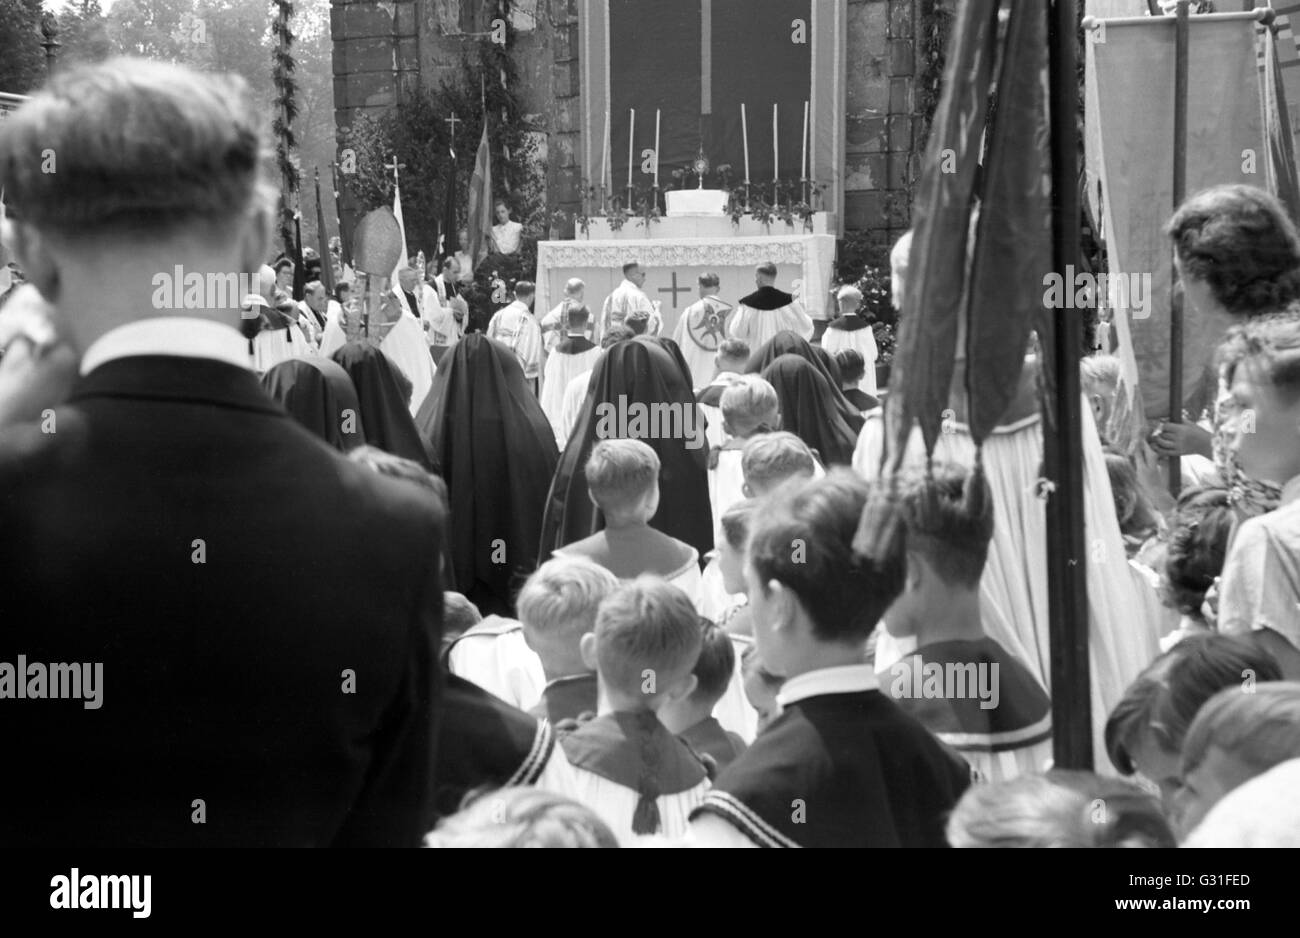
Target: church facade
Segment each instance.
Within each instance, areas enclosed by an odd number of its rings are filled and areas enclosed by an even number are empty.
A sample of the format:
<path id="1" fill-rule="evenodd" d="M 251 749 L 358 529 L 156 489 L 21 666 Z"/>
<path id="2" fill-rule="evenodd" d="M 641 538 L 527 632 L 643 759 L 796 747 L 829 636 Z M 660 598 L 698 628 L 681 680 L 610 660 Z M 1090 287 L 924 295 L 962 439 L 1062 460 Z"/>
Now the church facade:
<path id="1" fill-rule="evenodd" d="M 668 167 L 688 165 L 698 149 L 707 153 L 714 167 L 726 161 L 742 176 L 740 101 L 746 105 L 752 180 L 771 180 L 775 161 L 783 178 L 799 179 L 800 159 L 812 162 L 807 175 L 826 186 L 821 208 L 834 213 L 836 233 L 864 235 L 884 243 L 908 227 L 912 184 L 919 172 L 921 63 L 927 24 L 952 5 L 948 0 L 584 0 L 331 0 L 336 127 L 347 127 L 360 112 L 380 113 L 421 86 L 433 89 L 460 66 L 468 44 L 492 41 L 494 21 L 509 16 L 513 37 L 509 51 L 518 70 L 526 120 L 538 144 L 538 171 L 545 174 L 548 207 L 579 212 L 584 184 L 597 185 L 603 169 L 612 191 L 620 191 L 643 146 L 652 146 L 656 111 L 663 112 L 663 189 L 674 187 Z M 802 82 L 784 80 L 773 56 L 784 56 L 790 69 L 802 70 Z M 800 134 L 804 101 L 811 101 L 811 127 L 801 148 Z M 661 89 L 659 101 L 644 101 L 646 87 Z M 760 30 L 753 19 L 762 10 L 771 29 Z M 779 143 L 774 143 L 773 120 L 779 123 Z M 640 103 L 639 119 L 629 116 Z"/>

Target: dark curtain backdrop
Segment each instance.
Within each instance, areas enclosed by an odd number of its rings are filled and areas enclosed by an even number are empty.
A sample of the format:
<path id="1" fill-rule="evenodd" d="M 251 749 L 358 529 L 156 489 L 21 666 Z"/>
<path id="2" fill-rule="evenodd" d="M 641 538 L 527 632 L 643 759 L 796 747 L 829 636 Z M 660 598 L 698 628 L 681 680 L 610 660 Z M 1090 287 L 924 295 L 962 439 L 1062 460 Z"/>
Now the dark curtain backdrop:
<path id="1" fill-rule="evenodd" d="M 770 181 L 773 174 L 772 105 L 778 103 L 781 176 L 797 180 L 800 168 L 804 102 L 811 97 L 811 0 L 711 0 L 711 115 L 703 115 L 701 0 L 610 0 L 611 177 L 615 193 L 627 183 L 629 109 L 636 108 L 634 185 L 650 184 L 640 173 L 641 151 L 653 147 L 655 110 L 661 109 L 661 187 L 672 188 L 671 170 L 691 165 L 702 143 L 712 168 L 730 162 L 737 183 L 744 173 L 740 104 L 746 103 L 748 115 L 751 180 Z M 805 22 L 804 43 L 792 42 L 795 19 Z M 597 115 L 593 132 L 603 134 L 603 115 Z"/>

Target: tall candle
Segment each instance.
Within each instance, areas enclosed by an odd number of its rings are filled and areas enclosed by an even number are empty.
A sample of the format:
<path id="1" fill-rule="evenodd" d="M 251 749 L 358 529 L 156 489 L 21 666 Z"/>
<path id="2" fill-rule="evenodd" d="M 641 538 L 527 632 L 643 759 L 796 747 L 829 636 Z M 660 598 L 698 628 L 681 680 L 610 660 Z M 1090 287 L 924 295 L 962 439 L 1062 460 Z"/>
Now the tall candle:
<path id="1" fill-rule="evenodd" d="M 600 187 L 605 189 L 608 179 L 608 161 L 610 146 L 610 113 L 607 108 L 605 116 L 604 134 L 602 140 L 602 149 Z"/>
<path id="2" fill-rule="evenodd" d="M 741 107 L 742 121 L 742 133 L 744 157 L 744 168 L 745 172 L 744 181 L 746 185 L 750 182 L 750 166 L 748 142 L 746 106 L 742 101 Z"/>
<path id="3" fill-rule="evenodd" d="M 774 103 L 773 112 L 773 136 L 774 158 L 774 181 L 779 181 L 779 171 L 778 118 L 778 104 Z"/>
<path id="4" fill-rule="evenodd" d="M 633 185 L 634 147 L 635 109 L 631 109 L 630 114 L 629 137 L 629 157 L 628 180 L 628 186 L 630 189 Z"/>
<path id="5" fill-rule="evenodd" d="M 660 138 L 660 110 L 656 109 L 656 122 L 654 152 L 654 187 L 659 188 L 659 168 L 660 160 L 659 156 Z"/>
<path id="6" fill-rule="evenodd" d="M 809 102 L 805 100 L 802 151 L 802 157 L 801 180 L 807 180 L 807 166 L 809 135 Z"/>

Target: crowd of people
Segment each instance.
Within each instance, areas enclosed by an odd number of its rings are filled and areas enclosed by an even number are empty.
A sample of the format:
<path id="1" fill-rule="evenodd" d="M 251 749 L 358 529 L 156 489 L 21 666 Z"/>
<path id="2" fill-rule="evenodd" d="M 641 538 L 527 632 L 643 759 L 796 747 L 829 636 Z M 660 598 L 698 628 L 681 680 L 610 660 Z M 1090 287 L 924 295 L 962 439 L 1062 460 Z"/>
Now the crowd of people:
<path id="1" fill-rule="evenodd" d="M 833 321 L 816 324 L 764 263 L 753 292 L 730 305 L 709 272 L 671 339 L 633 261 L 597 313 L 575 279 L 555 310 L 534 311 L 527 279 L 480 331 L 456 300 L 465 273 L 456 252 L 422 273 L 411 267 L 375 304 L 312 280 L 294 303 L 292 261 L 267 265 L 270 221 L 257 113 L 238 83 L 155 62 L 120 61 L 63 72 L 0 127 L 4 231 L 27 281 L 0 305 L 0 588 L 8 610 L 0 652 L 0 707 L 15 771 L 0 774 L 0 845 L 853 846 L 1300 846 L 1294 786 L 1300 777 L 1300 237 L 1276 199 L 1259 189 L 1223 186 L 1188 198 L 1166 227 L 1189 313 L 1223 323 L 1223 343 L 1205 358 L 1204 412 L 1133 435 L 1123 368 L 1110 347 L 1082 360 L 1092 725 L 1097 771 L 1053 769 L 1038 356 L 1031 342 L 1017 398 L 980 448 L 966 430 L 964 392 L 954 392 L 934 454 L 915 437 L 897 471 L 883 474 L 885 388 L 875 382 L 876 347 L 858 289 L 843 287 Z M 257 270 L 255 290 L 233 302 L 157 307 L 155 275 Z M 895 305 L 904 311 L 908 237 L 893 252 Z M 1168 458 L 1181 457 L 1186 486 L 1174 500 L 1162 484 Z M 716 354 L 682 341 L 684 329 L 712 332 Z M 42 173 L 42 150 L 59 152 L 59 172 Z M 505 252 L 518 232 L 507 226 L 493 240 Z"/>

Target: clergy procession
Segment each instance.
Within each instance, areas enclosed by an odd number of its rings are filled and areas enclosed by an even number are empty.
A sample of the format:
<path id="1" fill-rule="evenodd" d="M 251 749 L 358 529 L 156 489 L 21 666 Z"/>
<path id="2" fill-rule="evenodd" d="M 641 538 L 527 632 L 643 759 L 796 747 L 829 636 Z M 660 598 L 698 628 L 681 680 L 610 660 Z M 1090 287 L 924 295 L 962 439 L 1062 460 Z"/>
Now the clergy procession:
<path id="1" fill-rule="evenodd" d="M 551 131 L 549 171 L 587 160 L 569 228 L 542 220 L 507 174 L 500 111 L 485 102 L 473 177 L 421 191 L 421 163 L 394 150 L 313 231 L 286 240 L 268 117 L 240 76 L 139 56 L 61 64 L 0 120 L 0 236 L 8 263 L 0 316 L 0 740 L 0 847 L 1300 847 L 1300 195 L 1286 94 L 1297 54 L 1284 11 L 1233 2 L 970 0 L 943 6 L 935 101 L 891 101 L 916 134 L 902 217 L 853 182 L 878 164 L 841 100 L 860 63 L 855 31 L 877 21 L 892 45 L 920 49 L 922 4 L 906 0 L 679 2 L 655 14 L 702 31 L 690 74 L 654 83 L 640 57 L 609 66 L 610 48 L 655 17 L 621 0 L 573 3 L 583 49 L 582 132 Z M 750 41 L 773 56 L 724 79 L 716 41 L 729 17 L 752 17 Z M 543 28 L 542 3 L 487 3 L 514 36 Z"/>

